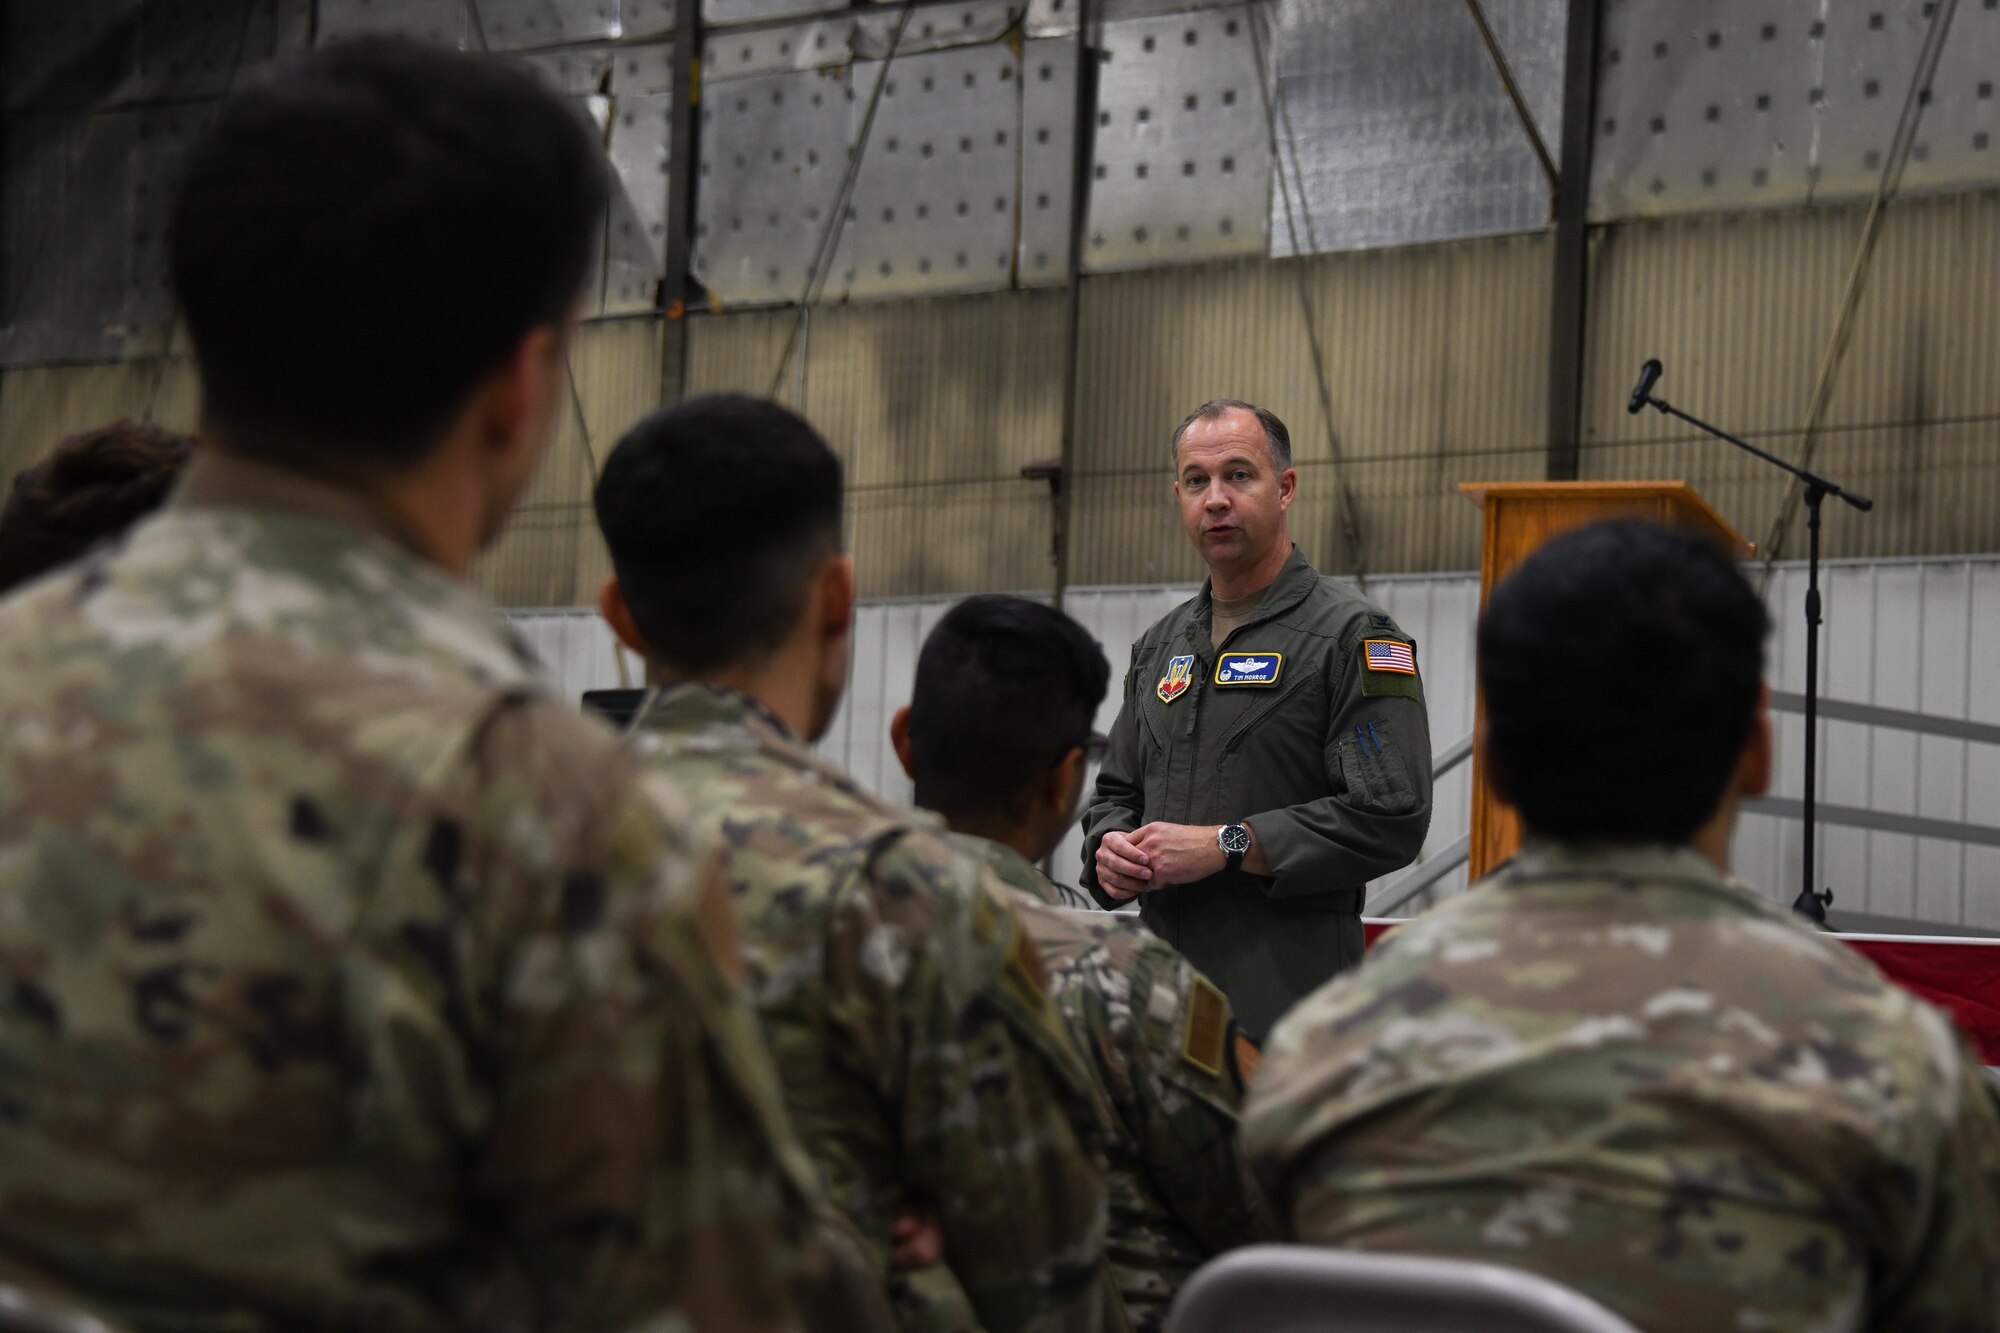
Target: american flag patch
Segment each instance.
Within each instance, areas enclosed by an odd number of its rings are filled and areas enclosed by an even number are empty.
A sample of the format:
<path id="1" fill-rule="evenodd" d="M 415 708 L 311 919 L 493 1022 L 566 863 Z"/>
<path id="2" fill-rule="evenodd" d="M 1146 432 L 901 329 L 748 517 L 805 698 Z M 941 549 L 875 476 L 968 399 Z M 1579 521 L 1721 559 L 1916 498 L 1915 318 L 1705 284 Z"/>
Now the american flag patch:
<path id="1" fill-rule="evenodd" d="M 1392 640 L 1369 640 L 1364 642 L 1364 663 L 1369 670 L 1412 675 L 1418 674 L 1413 648 L 1408 644 Z"/>

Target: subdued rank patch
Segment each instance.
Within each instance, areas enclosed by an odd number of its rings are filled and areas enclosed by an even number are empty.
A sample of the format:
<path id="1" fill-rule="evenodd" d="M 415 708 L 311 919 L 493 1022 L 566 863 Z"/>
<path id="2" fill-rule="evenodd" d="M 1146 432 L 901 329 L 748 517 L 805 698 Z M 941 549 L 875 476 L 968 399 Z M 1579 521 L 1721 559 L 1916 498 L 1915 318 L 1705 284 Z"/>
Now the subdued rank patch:
<path id="1" fill-rule="evenodd" d="M 1213 682 L 1219 686 L 1272 686 L 1278 683 L 1283 661 L 1282 653 L 1228 652 L 1219 656 Z"/>
<path id="2" fill-rule="evenodd" d="M 1162 677 L 1156 688 L 1157 695 L 1164 703 L 1171 703 L 1187 690 L 1192 678 L 1192 668 L 1195 658 L 1191 654 L 1174 657 L 1169 661 L 1166 674 Z"/>
<path id="3" fill-rule="evenodd" d="M 1229 1027 L 1227 1003 L 1221 991 L 1205 978 L 1197 977 L 1190 997 L 1181 1054 L 1186 1063 L 1214 1078 L 1222 1075 Z"/>

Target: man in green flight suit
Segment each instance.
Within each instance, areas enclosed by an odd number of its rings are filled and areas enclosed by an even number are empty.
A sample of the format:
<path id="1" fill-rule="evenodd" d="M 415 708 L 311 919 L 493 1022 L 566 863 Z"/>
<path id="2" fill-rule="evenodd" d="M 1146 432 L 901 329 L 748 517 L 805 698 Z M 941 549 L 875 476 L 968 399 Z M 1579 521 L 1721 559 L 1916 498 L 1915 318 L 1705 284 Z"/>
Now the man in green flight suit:
<path id="1" fill-rule="evenodd" d="M 1768 787 L 1773 746 L 1761 660 L 1770 621 L 1753 588 L 1714 541 L 1623 519 L 1556 536 L 1495 588 L 1478 630 L 1484 757 L 1529 834 L 1517 855 L 1479 884 L 1388 934 L 1361 967 L 1302 1002 L 1273 1032 L 1244 1123 L 1252 1158 L 1290 1235 L 1326 1247 L 1470 1259 L 1522 1267 L 1576 1287 L 1642 1330 L 1735 1329 L 1993 1330 L 2000 1314 L 2000 1120 L 1980 1062 L 1944 1015 L 1886 979 L 1864 957 L 1726 875 L 1731 835 L 1742 801 Z"/>
<path id="2" fill-rule="evenodd" d="M 1054 851 L 1075 816 L 1092 738 L 1090 724 L 1105 694 L 1110 669 L 1096 640 L 1061 611 L 1016 597 L 988 595 L 961 600 L 930 632 L 918 660 L 912 703 L 896 713 L 890 733 L 921 808 L 938 811 L 1027 903 L 1022 917 L 1047 966 L 1052 995 L 1086 1054 L 1114 1121 L 1110 1146 L 1108 1255 L 1127 1314 L 1138 1333 L 1158 1333 L 1178 1288 L 1196 1268 L 1221 1252 L 1265 1238 L 1265 1214 L 1241 1156 L 1237 1114 L 1253 1048 L 1236 1032 L 1225 997 L 1181 956 L 1137 922 L 1103 912 L 1063 909 L 1055 886 L 1033 865 Z"/>
<path id="3" fill-rule="evenodd" d="M 600 606 L 620 638 L 646 659 L 652 692 L 633 721 L 633 746 L 690 794 L 696 825 L 717 845 L 740 911 L 751 987 L 794 1123 L 868 1252 L 878 1282 L 895 1292 L 905 1328 L 928 1327 L 933 1313 L 891 1281 L 899 1215 L 913 1201 L 935 1213 L 945 1262 L 986 1333 L 1089 1333 L 1123 1326 L 1104 1260 L 1103 1112 L 1088 1068 L 1046 991 L 1042 965 L 1010 891 L 931 817 L 884 802 L 806 748 L 825 731 L 846 684 L 854 603 L 853 566 L 841 543 L 842 466 L 811 425 L 772 402 L 716 394 L 654 414 L 630 430 L 607 461 L 594 501 L 615 569 Z"/>
<path id="4" fill-rule="evenodd" d="M 1150 628 L 1134 645 L 1110 748 L 1084 817 L 1084 884 L 1106 908 L 1138 897 L 1144 921 L 1223 988 L 1247 1031 L 1258 1041 L 1287 1008 L 1363 955 L 1360 913 L 1365 883 L 1414 860 L 1428 831 L 1431 803 L 1430 737 L 1414 643 L 1376 603 L 1317 572 L 1291 543 L 1286 515 L 1297 490 L 1288 431 L 1267 408 L 1218 399 L 1193 412 L 1174 434 L 1175 490 L 1185 528 L 1210 571 L 1201 592 Z"/>

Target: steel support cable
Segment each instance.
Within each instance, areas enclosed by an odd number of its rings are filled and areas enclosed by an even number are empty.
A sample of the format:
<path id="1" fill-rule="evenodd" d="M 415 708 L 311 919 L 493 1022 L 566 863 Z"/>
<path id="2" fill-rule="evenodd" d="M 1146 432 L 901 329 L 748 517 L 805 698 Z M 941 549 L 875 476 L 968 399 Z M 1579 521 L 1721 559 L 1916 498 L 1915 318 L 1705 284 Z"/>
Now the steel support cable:
<path id="1" fill-rule="evenodd" d="M 1489 23 L 1480 0 L 1466 0 L 1468 10 L 1479 32 L 1481 40 L 1544 173 L 1553 198 L 1559 187 L 1559 172 L 1512 73 L 1510 65 Z"/>
<path id="2" fill-rule="evenodd" d="M 1299 213 L 1304 215 L 1308 244 L 1312 245 L 1310 213 L 1302 196 L 1295 211 L 1292 186 L 1284 166 L 1283 145 L 1292 147 L 1292 173 L 1303 196 L 1303 177 L 1287 113 L 1285 131 L 1281 136 L 1279 123 L 1282 101 L 1272 85 L 1277 81 L 1274 66 L 1267 81 L 1263 26 L 1268 5 L 1253 5 L 1249 26 L 1253 44 L 1257 81 L 1263 100 L 1270 149 L 1284 207 L 1287 232 L 1295 262 L 1297 287 L 1330 456 L 1335 469 L 1336 504 L 1343 538 L 1356 583 L 1366 583 L 1366 548 L 1339 438 L 1336 430 L 1324 351 L 1320 336 L 1307 266 L 1304 261 L 1308 252 L 1299 243 Z"/>
<path id="3" fill-rule="evenodd" d="M 1897 193 L 1917 132 L 1958 0 L 1943 0 L 1934 8 L 1886 161 L 1867 214 L 1831 337 L 1822 358 L 1808 411 L 1798 464 L 1810 468 L 1836 378 L 1851 339 L 1853 323 L 1888 203 Z M 1792 481 L 1763 543 L 1764 560 L 1760 583 L 1767 588 L 1802 499 L 1802 482 Z"/>
<path id="4" fill-rule="evenodd" d="M 866 108 L 859 134 L 847 161 L 834 206 L 822 232 L 799 302 L 799 318 L 793 321 L 772 378 L 768 396 L 776 400 L 795 348 L 800 340 L 807 309 L 818 300 L 835 255 L 853 193 L 888 79 L 917 0 L 905 0 L 896 22 L 887 51 Z"/>

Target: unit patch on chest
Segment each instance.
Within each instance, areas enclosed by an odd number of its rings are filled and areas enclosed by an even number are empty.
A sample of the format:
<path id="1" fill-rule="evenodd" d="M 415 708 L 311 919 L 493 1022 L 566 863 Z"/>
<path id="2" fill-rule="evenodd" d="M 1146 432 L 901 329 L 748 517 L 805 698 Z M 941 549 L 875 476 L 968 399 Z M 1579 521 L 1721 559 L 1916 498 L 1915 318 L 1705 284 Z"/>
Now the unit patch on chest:
<path id="1" fill-rule="evenodd" d="M 1213 682 L 1218 686 L 1271 686 L 1278 683 L 1283 660 L 1282 653 L 1228 652 L 1219 656 Z"/>
<path id="2" fill-rule="evenodd" d="M 1156 687 L 1157 696 L 1165 703 L 1171 703 L 1188 689 L 1192 679 L 1192 669 L 1195 659 L 1193 654 L 1174 657 L 1169 661 L 1166 672 Z"/>

